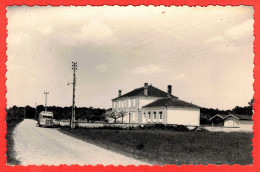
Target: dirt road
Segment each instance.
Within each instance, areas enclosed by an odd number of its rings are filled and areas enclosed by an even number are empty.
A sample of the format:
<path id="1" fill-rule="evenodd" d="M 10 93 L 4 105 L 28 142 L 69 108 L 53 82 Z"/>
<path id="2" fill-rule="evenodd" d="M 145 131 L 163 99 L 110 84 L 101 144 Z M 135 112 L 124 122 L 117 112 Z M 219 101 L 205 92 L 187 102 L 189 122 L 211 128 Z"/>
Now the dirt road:
<path id="1" fill-rule="evenodd" d="M 99 164 L 108 165 L 143 165 L 141 164 L 148 165 L 145 163 L 137 160 L 102 148 L 66 135 L 60 132 L 56 129 L 50 128 L 42 128 L 36 127 L 36 121 L 27 119 L 23 120 L 16 128 L 14 132 L 15 148 L 17 154 L 17 158 L 21 161 L 21 165 L 39 165 L 43 164 L 48 165 L 56 165 L 65 164 L 69 165 L 73 164 L 86 165 L 95 165 Z"/>

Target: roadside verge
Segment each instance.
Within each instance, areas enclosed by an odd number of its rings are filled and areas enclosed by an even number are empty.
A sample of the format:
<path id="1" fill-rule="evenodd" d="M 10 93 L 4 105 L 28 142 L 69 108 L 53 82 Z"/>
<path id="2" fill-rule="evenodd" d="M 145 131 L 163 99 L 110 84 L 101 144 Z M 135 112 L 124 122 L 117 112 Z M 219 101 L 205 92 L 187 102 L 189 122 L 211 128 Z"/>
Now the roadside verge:
<path id="1" fill-rule="evenodd" d="M 16 153 L 14 149 L 14 140 L 13 136 L 15 127 L 21 122 L 24 120 L 22 119 L 9 119 L 11 120 L 7 120 L 7 132 L 6 136 L 7 144 L 7 153 L 6 151 L 7 163 L 9 165 L 18 165 L 20 164 L 19 160 L 16 159 Z"/>

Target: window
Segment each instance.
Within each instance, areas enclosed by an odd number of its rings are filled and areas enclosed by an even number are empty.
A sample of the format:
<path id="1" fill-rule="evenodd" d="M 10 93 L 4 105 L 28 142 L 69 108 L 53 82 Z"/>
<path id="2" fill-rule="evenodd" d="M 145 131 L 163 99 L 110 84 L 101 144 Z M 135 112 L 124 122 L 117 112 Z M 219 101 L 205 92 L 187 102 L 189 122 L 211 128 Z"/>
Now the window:
<path id="1" fill-rule="evenodd" d="M 52 116 L 43 116 L 43 118 L 52 119 Z"/>
<path id="2" fill-rule="evenodd" d="M 133 121 L 134 123 L 136 119 L 134 118 L 136 118 L 136 114 L 134 112 L 133 114 Z"/>
<path id="3" fill-rule="evenodd" d="M 128 102 L 128 106 L 130 109 L 131 105 L 131 100 L 129 98 Z"/>
<path id="4" fill-rule="evenodd" d="M 131 106 L 129 107 L 133 107 L 133 99 L 131 99 Z"/>
<path id="5" fill-rule="evenodd" d="M 160 113 L 160 119 L 162 119 L 162 112 L 160 110 L 159 115 Z"/>
<path id="6" fill-rule="evenodd" d="M 149 115 L 149 119 L 151 119 L 151 112 L 148 112 Z"/>
<path id="7" fill-rule="evenodd" d="M 154 119 L 156 119 L 156 112 L 154 112 Z"/>

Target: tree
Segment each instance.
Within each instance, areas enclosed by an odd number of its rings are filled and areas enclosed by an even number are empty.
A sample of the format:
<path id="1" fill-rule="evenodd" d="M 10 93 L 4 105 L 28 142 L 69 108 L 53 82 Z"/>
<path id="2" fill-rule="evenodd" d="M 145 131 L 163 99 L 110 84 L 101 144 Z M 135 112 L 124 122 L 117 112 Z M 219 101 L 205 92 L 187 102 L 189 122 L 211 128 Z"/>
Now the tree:
<path id="1" fill-rule="evenodd" d="M 123 111 L 118 112 L 114 111 L 109 112 L 105 115 L 108 115 L 106 116 L 114 119 L 114 123 L 116 123 L 116 120 L 119 118 L 121 118 L 125 116 L 125 111 L 121 110 Z"/>
<path id="2" fill-rule="evenodd" d="M 249 101 L 248 104 L 252 107 L 253 107 L 254 101 L 254 99 L 251 99 L 250 103 Z"/>
<path id="3" fill-rule="evenodd" d="M 77 113 L 76 111 L 76 118 L 79 119 L 87 120 L 88 123 L 91 119 L 92 121 L 93 115 L 94 117 L 93 110 L 90 106 L 90 108 L 80 108 L 76 109 Z"/>

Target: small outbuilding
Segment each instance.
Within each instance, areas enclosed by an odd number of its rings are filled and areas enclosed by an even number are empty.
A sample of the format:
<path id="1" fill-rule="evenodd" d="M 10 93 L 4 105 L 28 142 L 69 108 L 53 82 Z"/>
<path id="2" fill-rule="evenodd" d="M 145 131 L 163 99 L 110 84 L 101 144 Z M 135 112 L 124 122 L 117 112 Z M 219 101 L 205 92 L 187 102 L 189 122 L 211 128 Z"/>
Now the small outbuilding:
<path id="1" fill-rule="evenodd" d="M 218 114 L 214 116 L 209 119 L 211 122 L 212 126 L 224 126 L 224 120 L 227 115 Z"/>
<path id="2" fill-rule="evenodd" d="M 248 115 L 242 115 L 232 114 L 226 115 L 218 114 L 209 119 L 212 123 L 212 126 L 221 126 L 231 128 L 243 128 L 247 129 L 252 128 L 253 124 L 252 116 Z"/>

